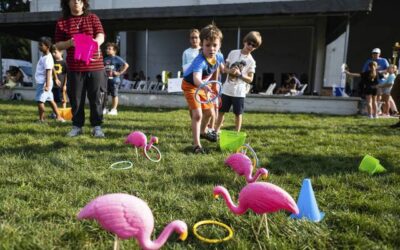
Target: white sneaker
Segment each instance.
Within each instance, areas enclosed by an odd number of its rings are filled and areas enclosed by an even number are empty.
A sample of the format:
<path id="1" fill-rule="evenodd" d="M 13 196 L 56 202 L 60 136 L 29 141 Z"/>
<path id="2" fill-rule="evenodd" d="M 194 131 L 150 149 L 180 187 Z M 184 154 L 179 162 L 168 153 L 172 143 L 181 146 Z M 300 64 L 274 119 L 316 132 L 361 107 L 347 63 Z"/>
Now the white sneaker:
<path id="1" fill-rule="evenodd" d="M 111 109 L 108 113 L 108 115 L 112 115 L 116 116 L 118 114 L 117 109 Z"/>
<path id="2" fill-rule="evenodd" d="M 73 126 L 71 130 L 66 136 L 69 137 L 75 137 L 83 133 L 83 132 L 82 128 L 75 126 Z"/>
<path id="3" fill-rule="evenodd" d="M 102 130 L 100 126 L 95 126 L 92 131 L 92 135 L 95 137 L 100 138 L 104 138 L 105 136 L 105 135 Z"/>
<path id="4" fill-rule="evenodd" d="M 105 109 L 103 109 L 103 115 L 105 115 L 109 112 L 108 111 L 105 107 Z"/>

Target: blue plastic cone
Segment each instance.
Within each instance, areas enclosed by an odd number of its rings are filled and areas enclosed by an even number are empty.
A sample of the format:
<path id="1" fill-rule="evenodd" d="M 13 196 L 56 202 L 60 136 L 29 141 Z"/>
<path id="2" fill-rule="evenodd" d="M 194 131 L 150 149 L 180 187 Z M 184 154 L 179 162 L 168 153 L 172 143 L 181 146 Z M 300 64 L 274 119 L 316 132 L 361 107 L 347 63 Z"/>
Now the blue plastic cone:
<path id="1" fill-rule="evenodd" d="M 322 220 L 325 214 L 325 213 L 319 211 L 319 210 L 311 183 L 310 179 L 304 179 L 302 185 L 298 199 L 297 205 L 299 209 L 299 214 L 297 215 L 293 214 L 292 213 L 291 218 L 301 219 L 304 218 L 314 222 L 318 222 Z"/>

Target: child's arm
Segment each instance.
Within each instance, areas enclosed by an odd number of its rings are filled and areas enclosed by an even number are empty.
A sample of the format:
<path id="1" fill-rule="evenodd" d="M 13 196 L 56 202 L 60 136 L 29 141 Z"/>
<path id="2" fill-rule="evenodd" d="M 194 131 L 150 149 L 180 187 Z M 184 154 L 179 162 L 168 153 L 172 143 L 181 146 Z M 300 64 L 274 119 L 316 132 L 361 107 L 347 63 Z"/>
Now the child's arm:
<path id="1" fill-rule="evenodd" d="M 346 70 L 345 73 L 346 75 L 354 77 L 361 77 L 361 74 L 359 73 L 352 73 Z"/>
<path id="2" fill-rule="evenodd" d="M 247 74 L 247 75 L 240 74 L 239 77 L 244 81 L 249 84 L 251 84 L 251 81 L 252 83 L 254 77 L 254 73 L 250 72 L 248 73 Z"/>
<path id="3" fill-rule="evenodd" d="M 226 64 L 222 63 L 221 64 L 219 68 L 219 72 L 220 70 L 221 74 L 224 73 L 226 73 L 226 68 L 227 70 Z"/>
<path id="4" fill-rule="evenodd" d="M 193 72 L 193 77 L 194 83 L 196 87 L 200 86 L 203 82 L 202 77 L 202 73 L 200 72 Z"/>
<path id="5" fill-rule="evenodd" d="M 59 80 L 56 72 L 54 68 L 53 68 L 52 72 L 53 74 L 53 78 L 56 85 L 60 87 L 62 86 L 60 80 Z"/>
<path id="6" fill-rule="evenodd" d="M 117 71 L 114 72 L 115 77 L 116 76 L 119 76 L 125 73 L 128 68 L 129 68 L 129 64 L 128 63 L 124 63 L 119 72 Z"/>
<path id="7" fill-rule="evenodd" d="M 52 69 L 46 69 L 46 80 L 45 87 L 45 91 L 49 91 L 50 89 L 51 82 L 52 76 Z"/>
<path id="8" fill-rule="evenodd" d="M 384 84 L 379 84 L 375 86 L 378 88 L 385 88 L 393 86 L 393 84 L 389 83 L 382 83 Z"/>

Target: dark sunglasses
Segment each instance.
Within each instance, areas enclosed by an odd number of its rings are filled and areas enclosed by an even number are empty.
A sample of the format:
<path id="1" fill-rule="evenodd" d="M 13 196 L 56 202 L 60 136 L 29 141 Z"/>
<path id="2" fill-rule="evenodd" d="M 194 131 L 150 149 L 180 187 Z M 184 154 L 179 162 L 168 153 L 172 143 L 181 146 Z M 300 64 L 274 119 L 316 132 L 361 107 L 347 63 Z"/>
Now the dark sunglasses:
<path id="1" fill-rule="evenodd" d="M 257 48 L 257 44 L 252 42 L 247 42 L 248 45 L 254 47 L 252 48 Z"/>

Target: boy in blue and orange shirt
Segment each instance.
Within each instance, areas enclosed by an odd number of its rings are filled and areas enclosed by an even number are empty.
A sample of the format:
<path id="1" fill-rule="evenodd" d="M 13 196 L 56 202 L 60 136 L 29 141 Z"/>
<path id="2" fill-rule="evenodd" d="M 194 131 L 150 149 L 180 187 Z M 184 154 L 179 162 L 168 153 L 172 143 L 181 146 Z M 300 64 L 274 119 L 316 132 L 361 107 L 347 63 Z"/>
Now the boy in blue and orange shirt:
<path id="1" fill-rule="evenodd" d="M 217 140 L 216 134 L 208 131 L 207 126 L 211 118 L 216 116 L 215 114 L 213 103 L 203 104 L 198 103 L 195 99 L 195 90 L 204 82 L 209 81 L 215 72 L 219 69 L 224 73 L 224 59 L 222 54 L 218 52 L 220 49 L 223 36 L 221 31 L 213 24 L 210 24 L 202 29 L 200 33 L 201 51 L 199 55 L 195 58 L 190 66 L 185 70 L 182 84 L 182 88 L 186 100 L 191 111 L 191 122 L 193 142 L 194 147 L 193 150 L 194 153 L 205 153 L 205 152 L 200 143 L 200 138 L 203 138 L 213 142 Z M 206 98 L 205 94 L 200 94 L 200 98 L 205 100 Z"/>

